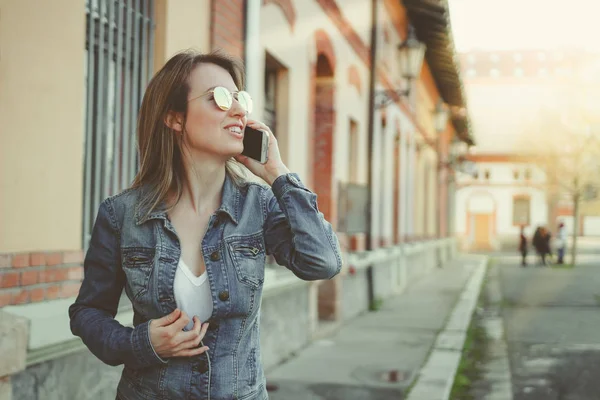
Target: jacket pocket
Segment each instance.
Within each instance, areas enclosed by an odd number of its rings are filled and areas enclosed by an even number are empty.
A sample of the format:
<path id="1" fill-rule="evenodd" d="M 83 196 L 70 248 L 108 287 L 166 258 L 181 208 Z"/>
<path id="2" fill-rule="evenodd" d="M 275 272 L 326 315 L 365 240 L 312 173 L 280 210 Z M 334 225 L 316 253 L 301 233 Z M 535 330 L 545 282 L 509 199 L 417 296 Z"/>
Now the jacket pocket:
<path id="1" fill-rule="evenodd" d="M 229 243 L 229 249 L 237 277 L 241 283 L 254 289 L 258 289 L 263 284 L 264 278 L 264 273 L 265 253 L 264 246 L 261 241 L 254 239 L 240 239 Z"/>
<path id="2" fill-rule="evenodd" d="M 127 284 L 130 288 L 134 301 L 148 291 L 149 282 L 154 266 L 154 261 L 155 249 L 153 248 L 131 247 L 133 248 L 122 248 L 122 261 L 123 269 L 126 275 L 127 280 Z"/>

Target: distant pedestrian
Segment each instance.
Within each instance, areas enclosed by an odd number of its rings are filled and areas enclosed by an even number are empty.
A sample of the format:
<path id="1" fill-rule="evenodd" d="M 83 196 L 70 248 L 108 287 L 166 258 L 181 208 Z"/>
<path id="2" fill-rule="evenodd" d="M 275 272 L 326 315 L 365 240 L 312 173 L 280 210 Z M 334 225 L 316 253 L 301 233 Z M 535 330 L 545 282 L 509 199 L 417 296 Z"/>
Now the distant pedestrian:
<path id="1" fill-rule="evenodd" d="M 555 246 L 557 250 L 558 258 L 557 264 L 564 264 L 564 258 L 566 246 L 567 237 L 566 228 L 563 222 L 561 222 L 558 227 L 557 236 L 555 242 Z"/>
<path id="2" fill-rule="evenodd" d="M 546 257 L 551 253 L 550 244 L 551 235 L 545 227 L 538 227 L 535 232 L 532 241 L 534 247 L 539 258 L 540 265 L 545 266 L 547 265 Z"/>
<path id="3" fill-rule="evenodd" d="M 527 236 L 526 238 L 525 232 L 525 228 L 523 225 L 521 228 L 520 236 L 519 251 L 522 257 L 522 266 L 525 267 L 527 266 L 528 243 Z"/>

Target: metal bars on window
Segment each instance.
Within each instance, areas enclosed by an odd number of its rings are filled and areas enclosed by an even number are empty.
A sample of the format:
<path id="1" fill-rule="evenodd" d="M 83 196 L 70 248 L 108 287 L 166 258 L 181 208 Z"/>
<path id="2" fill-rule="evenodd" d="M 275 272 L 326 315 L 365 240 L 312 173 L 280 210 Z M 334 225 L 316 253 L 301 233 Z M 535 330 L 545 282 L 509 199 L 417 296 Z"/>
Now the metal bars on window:
<path id="1" fill-rule="evenodd" d="M 154 0 L 86 0 L 86 91 L 85 118 L 83 247 L 87 248 L 96 214 L 100 204 L 105 198 L 121 191 L 130 185 L 137 170 L 137 157 L 135 136 L 137 115 L 145 88 L 152 71 L 154 38 Z"/>

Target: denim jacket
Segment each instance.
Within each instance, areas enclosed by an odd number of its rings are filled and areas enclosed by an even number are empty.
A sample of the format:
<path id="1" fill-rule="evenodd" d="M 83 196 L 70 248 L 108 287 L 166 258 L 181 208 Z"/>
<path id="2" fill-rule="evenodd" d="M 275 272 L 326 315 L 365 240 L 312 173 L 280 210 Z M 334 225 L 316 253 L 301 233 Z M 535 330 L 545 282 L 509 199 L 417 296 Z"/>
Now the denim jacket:
<path id="1" fill-rule="evenodd" d="M 213 311 L 203 343 L 211 349 L 200 356 L 162 359 L 155 353 L 149 338 L 149 322 L 173 311 L 177 307 L 172 285 L 181 251 L 177 235 L 163 207 L 147 216 L 138 206 L 141 189 L 130 189 L 107 199 L 100 206 L 84 264 L 84 277 L 79 295 L 69 310 L 71 329 L 100 360 L 109 365 L 125 364 L 117 391 L 120 398 L 129 400 L 146 399 L 201 399 L 218 400 L 267 399 L 264 373 L 261 364 L 259 322 L 265 260 L 266 254 L 272 254 L 279 264 L 287 266 L 295 275 L 304 280 L 330 279 L 339 272 L 342 264 L 338 241 L 330 225 L 317 208 L 316 195 L 306 188 L 295 174 L 281 175 L 270 187 L 252 183 L 237 186 L 228 174 L 225 179 L 221 206 L 210 218 L 208 229 L 202 242 L 202 249 L 213 302 Z M 134 311 L 133 328 L 123 326 L 114 319 L 123 287 L 132 303 Z"/>

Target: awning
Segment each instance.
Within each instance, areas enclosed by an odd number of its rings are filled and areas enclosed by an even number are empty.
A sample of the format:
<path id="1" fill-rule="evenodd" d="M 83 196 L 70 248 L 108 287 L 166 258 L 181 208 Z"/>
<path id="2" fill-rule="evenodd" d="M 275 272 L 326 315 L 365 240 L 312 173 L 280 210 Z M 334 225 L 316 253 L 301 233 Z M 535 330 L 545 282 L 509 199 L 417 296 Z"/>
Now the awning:
<path id="1" fill-rule="evenodd" d="M 453 40 L 447 0 L 400 0 L 407 11 L 408 17 L 414 27 L 418 39 L 427 46 L 425 57 L 442 98 L 450 107 L 452 112 L 451 117 L 455 129 L 460 139 L 473 146 L 474 140 L 467 105 L 465 92 L 460 72 L 460 67 Z"/>

